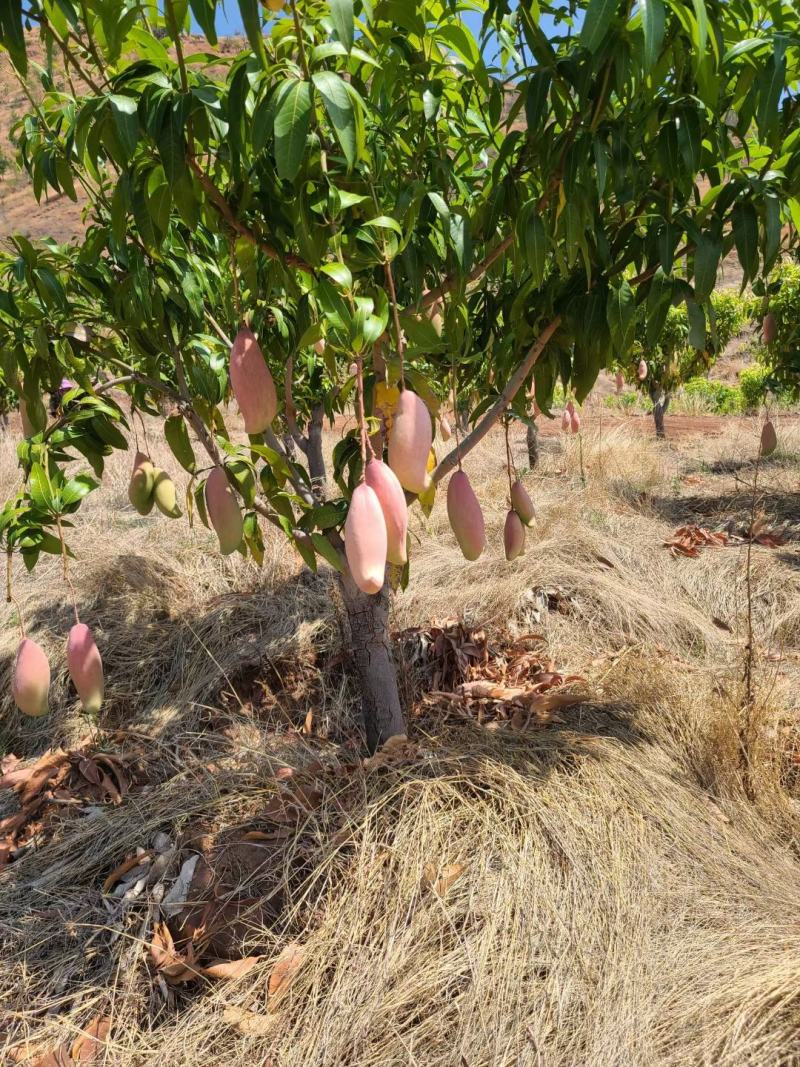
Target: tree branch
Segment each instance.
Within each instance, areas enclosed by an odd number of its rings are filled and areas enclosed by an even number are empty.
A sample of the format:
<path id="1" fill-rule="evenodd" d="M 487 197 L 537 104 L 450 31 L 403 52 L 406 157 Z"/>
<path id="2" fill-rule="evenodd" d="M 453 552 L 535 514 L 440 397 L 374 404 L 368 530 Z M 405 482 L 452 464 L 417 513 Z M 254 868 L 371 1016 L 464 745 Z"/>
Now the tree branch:
<path id="1" fill-rule="evenodd" d="M 239 220 L 224 195 L 205 172 L 192 154 L 187 157 L 188 166 L 194 171 L 203 190 L 232 230 L 256 246 L 270 258 L 288 267 L 293 267 L 313 275 L 315 271 L 304 259 L 291 253 L 282 253 Z"/>
<path id="2" fill-rule="evenodd" d="M 464 439 L 441 460 L 432 475 L 433 482 L 437 483 L 457 466 L 459 459 L 470 452 L 489 432 L 511 402 L 561 322 L 561 316 L 557 315 L 545 328 L 539 336 L 526 357 L 509 379 L 498 399 Z"/>
<path id="3" fill-rule="evenodd" d="M 469 285 L 481 278 L 500 257 L 504 255 L 515 239 L 512 233 L 506 237 L 478 264 L 472 269 L 467 277 L 466 284 Z M 439 301 L 456 287 L 457 278 L 451 276 L 444 279 L 440 285 L 424 294 L 420 302 L 420 308 L 425 309 Z"/>

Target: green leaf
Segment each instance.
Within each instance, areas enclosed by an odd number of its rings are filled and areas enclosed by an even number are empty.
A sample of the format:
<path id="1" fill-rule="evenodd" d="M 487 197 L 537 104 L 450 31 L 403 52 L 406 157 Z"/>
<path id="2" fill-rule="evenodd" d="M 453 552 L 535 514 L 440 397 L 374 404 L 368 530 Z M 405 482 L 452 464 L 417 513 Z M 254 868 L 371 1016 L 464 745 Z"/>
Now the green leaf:
<path id="1" fill-rule="evenodd" d="M 618 0 L 590 0 L 586 12 L 579 39 L 581 45 L 591 52 L 596 52 L 600 46 L 616 15 L 619 7 Z"/>
<path id="2" fill-rule="evenodd" d="M 216 10 L 217 6 L 216 0 L 189 0 L 189 5 L 193 16 L 211 45 L 217 45 L 217 37 L 215 23 Z"/>
<path id="3" fill-rule="evenodd" d="M 244 26 L 251 48 L 264 65 L 265 61 L 265 56 L 263 38 L 263 29 L 261 15 L 261 5 L 258 0 L 238 0 L 238 4 Z"/>
<path id="4" fill-rule="evenodd" d="M 708 234 L 701 234 L 695 242 L 694 265 L 694 286 L 697 299 L 703 301 L 709 298 L 716 285 L 717 276 L 722 250 L 722 242 Z"/>
<path id="5" fill-rule="evenodd" d="M 317 532 L 312 532 L 311 537 L 316 551 L 332 566 L 340 573 L 345 573 L 346 567 L 344 560 L 341 555 L 333 546 L 324 535 Z"/>
<path id="6" fill-rule="evenodd" d="M 544 277 L 548 240 L 544 224 L 533 200 L 523 208 L 520 217 L 522 229 L 519 235 L 526 260 L 531 271 L 535 287 L 541 286 Z"/>
<path id="7" fill-rule="evenodd" d="M 38 463 L 34 463 L 31 468 L 29 479 L 29 489 L 30 497 L 35 506 L 48 512 L 52 510 L 54 502 L 53 490 L 44 468 Z"/>
<path id="8" fill-rule="evenodd" d="M 708 36 L 708 18 L 705 4 L 705 0 L 692 0 L 695 12 L 697 23 L 697 35 L 695 43 L 697 47 L 698 53 L 702 54 L 705 50 Z"/>
<path id="9" fill-rule="evenodd" d="M 659 57 L 665 30 L 665 10 L 663 0 L 639 0 L 639 6 L 641 14 L 644 34 L 644 65 L 646 71 L 650 71 Z"/>
<path id="10" fill-rule="evenodd" d="M 138 143 L 139 137 L 138 104 L 136 98 L 113 94 L 108 97 L 115 129 L 121 146 L 129 160 L 132 156 Z"/>
<path id="11" fill-rule="evenodd" d="M 688 344 L 692 347 L 701 350 L 705 349 L 706 341 L 706 322 L 703 307 L 694 300 L 689 299 L 686 303 L 688 321 L 689 323 Z"/>
<path id="12" fill-rule="evenodd" d="M 305 148 L 311 113 L 311 88 L 309 83 L 305 81 L 292 80 L 285 91 L 280 91 L 274 122 L 275 153 L 278 175 L 285 180 L 292 180 L 298 172 Z"/>
<path id="13" fill-rule="evenodd" d="M 27 73 L 27 59 L 25 37 L 22 16 L 22 5 L 21 0 L 1 0 L 0 5 L 0 40 L 4 48 L 8 50 L 13 65 L 24 78 Z"/>
<path id="14" fill-rule="evenodd" d="M 190 473 L 194 473 L 196 469 L 196 462 L 185 421 L 180 414 L 169 416 L 164 422 L 164 434 L 171 451 L 182 467 Z"/>
<path id="15" fill-rule="evenodd" d="M 734 240 L 737 253 L 743 272 L 743 285 L 757 276 L 759 267 L 758 234 L 758 218 L 753 204 L 748 201 L 737 203 L 732 209 L 732 220 Z"/>
<path id="16" fill-rule="evenodd" d="M 443 83 L 439 80 L 430 82 L 426 82 L 422 94 L 423 108 L 423 112 L 427 121 L 432 121 L 436 118 L 441 104 L 443 88 Z"/>
<path id="17" fill-rule="evenodd" d="M 350 168 L 355 164 L 358 153 L 358 143 L 354 102 L 346 84 L 338 74 L 330 71 L 318 71 L 311 76 L 316 88 L 322 97 L 326 112 Z"/>
<path id="18" fill-rule="evenodd" d="M 349 52 L 353 45 L 354 35 L 354 25 L 353 0 L 330 0 L 331 19 L 337 36 L 339 40 Z"/>
<path id="19" fill-rule="evenodd" d="M 660 339 L 672 299 L 674 288 L 672 279 L 665 275 L 660 267 L 651 281 L 647 299 L 646 312 L 646 343 L 649 349 L 655 348 Z"/>
<path id="20" fill-rule="evenodd" d="M 764 270 L 765 274 L 769 272 L 776 262 L 780 250 L 781 232 L 781 219 L 780 202 L 777 196 L 768 193 L 764 200 Z"/>
<path id="21" fill-rule="evenodd" d="M 632 349 L 635 337 L 636 317 L 636 304 L 633 290 L 627 281 L 623 280 L 619 285 L 609 290 L 607 306 L 607 318 L 615 357 L 621 361 Z"/>

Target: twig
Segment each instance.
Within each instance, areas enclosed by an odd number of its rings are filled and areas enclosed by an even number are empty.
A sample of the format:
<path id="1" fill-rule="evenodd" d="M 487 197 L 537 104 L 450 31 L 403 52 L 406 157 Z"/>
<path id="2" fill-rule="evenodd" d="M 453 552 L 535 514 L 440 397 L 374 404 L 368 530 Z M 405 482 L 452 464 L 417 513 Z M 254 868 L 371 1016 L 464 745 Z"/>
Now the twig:
<path id="1" fill-rule="evenodd" d="M 6 601 L 13 604 L 17 612 L 17 619 L 22 640 L 26 639 L 26 633 L 21 608 L 12 591 L 12 569 L 13 553 L 10 547 L 7 550 L 6 587 Z"/>
<path id="2" fill-rule="evenodd" d="M 64 538 L 60 514 L 56 516 L 56 521 L 61 549 L 61 555 L 64 579 L 69 589 L 72 601 L 74 616 L 76 625 L 80 623 L 77 601 L 77 595 L 69 572 L 67 550 Z"/>

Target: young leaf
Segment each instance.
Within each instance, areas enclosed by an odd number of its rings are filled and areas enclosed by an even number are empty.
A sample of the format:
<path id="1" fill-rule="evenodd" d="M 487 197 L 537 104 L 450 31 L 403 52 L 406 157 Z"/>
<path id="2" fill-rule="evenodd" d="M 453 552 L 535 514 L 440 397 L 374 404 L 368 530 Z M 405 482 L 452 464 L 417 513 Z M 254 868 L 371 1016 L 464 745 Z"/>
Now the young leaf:
<path id="1" fill-rule="evenodd" d="M 331 20 L 339 40 L 349 52 L 353 45 L 354 35 L 354 25 L 353 0 L 330 0 Z"/>
<path id="2" fill-rule="evenodd" d="M 284 92 L 279 90 L 279 98 L 274 121 L 275 153 L 278 175 L 285 180 L 293 180 L 299 169 L 305 147 L 309 127 L 311 108 L 311 89 L 308 82 L 293 79 Z"/>
<path id="3" fill-rule="evenodd" d="M 323 100 L 327 114 L 346 159 L 350 168 L 354 165 L 357 157 L 358 147 L 355 109 L 353 99 L 345 83 L 339 75 L 330 71 L 320 71 L 312 74 L 312 79 Z"/>

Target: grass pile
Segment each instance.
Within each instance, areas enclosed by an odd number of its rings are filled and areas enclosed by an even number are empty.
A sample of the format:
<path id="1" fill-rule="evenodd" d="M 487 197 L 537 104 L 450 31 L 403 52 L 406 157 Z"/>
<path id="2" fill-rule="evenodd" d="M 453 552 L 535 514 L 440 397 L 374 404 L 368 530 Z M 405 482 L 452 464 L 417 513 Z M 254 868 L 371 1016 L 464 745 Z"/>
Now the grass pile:
<path id="1" fill-rule="evenodd" d="M 109 703 L 98 729 L 80 720 L 59 672 L 49 719 L 21 721 L 3 695 L 3 750 L 32 758 L 51 746 L 113 753 L 124 761 L 131 785 L 122 802 L 66 801 L 0 876 L 4 966 L 0 971 L 0 1060 L 42 1066 L 51 1052 L 120 1065 L 468 1065 L 782 1065 L 800 1057 L 800 957 L 797 781 L 800 656 L 800 535 L 796 527 L 800 434 L 790 421 L 780 427 L 781 451 L 758 468 L 759 505 L 784 538 L 780 548 L 751 548 L 749 601 L 757 682 L 752 706 L 743 701 L 742 667 L 748 630 L 747 546 L 705 550 L 695 559 L 674 559 L 663 545 L 677 526 L 691 520 L 714 529 L 745 523 L 753 505 L 755 422 L 731 419 L 721 437 L 659 445 L 623 428 L 587 430 L 582 439 L 544 438 L 541 469 L 525 477 L 539 510 L 525 555 L 510 565 L 500 558 L 506 490 L 501 439 L 489 438 L 464 464 L 486 509 L 490 545 L 486 557 L 470 566 L 458 555 L 439 499 L 429 519 L 415 518 L 412 582 L 393 610 L 397 629 L 458 614 L 509 639 L 535 631 L 553 665 L 583 676 L 581 701 L 542 729 L 486 729 L 417 701 L 409 741 L 365 764 L 354 719 L 355 697 L 342 667 L 339 614 L 331 574 L 304 575 L 278 538 L 270 539 L 264 569 L 218 559 L 207 534 L 163 519 L 142 520 L 123 505 L 126 470 L 112 465 L 110 485 L 82 516 L 75 577 L 86 621 L 97 629 L 109 681 Z M 17 583 L 28 626 L 60 663 L 69 613 L 54 560 Z M 16 633 L 9 610 L 1 654 L 4 695 Z M 175 941 L 172 963 L 157 954 L 165 913 Z M 197 978 L 172 981 L 187 953 L 198 950 Z M 13 461 L 2 456 L 0 480 L 12 484 Z M 515 434 L 514 459 L 524 468 L 524 438 Z M 16 810 L 16 796 L 5 792 L 0 817 Z"/>

